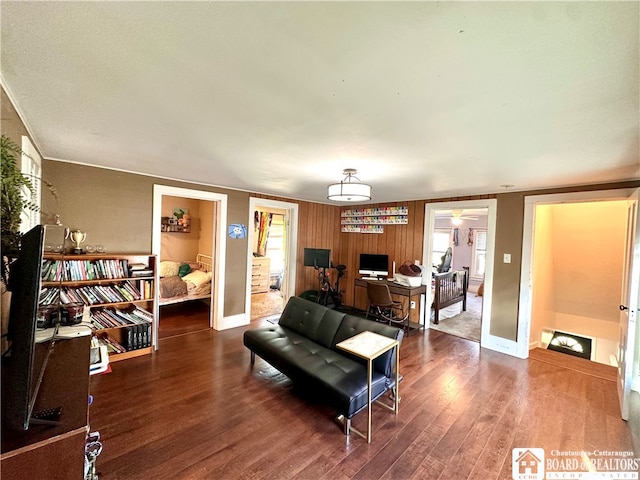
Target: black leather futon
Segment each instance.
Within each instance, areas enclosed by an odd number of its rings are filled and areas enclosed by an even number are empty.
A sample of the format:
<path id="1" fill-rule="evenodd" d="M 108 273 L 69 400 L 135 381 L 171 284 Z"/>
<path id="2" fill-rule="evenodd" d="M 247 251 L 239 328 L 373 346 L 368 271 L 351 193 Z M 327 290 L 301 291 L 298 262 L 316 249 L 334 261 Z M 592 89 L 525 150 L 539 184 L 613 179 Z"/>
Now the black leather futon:
<path id="1" fill-rule="evenodd" d="M 336 344 L 361 332 L 367 330 L 398 340 L 400 345 L 403 337 L 403 330 L 381 323 L 337 311 L 298 297 L 291 296 L 277 324 L 244 331 L 244 345 L 251 350 L 251 362 L 254 363 L 256 354 L 291 379 L 294 384 L 324 401 L 345 418 L 345 434 L 349 433 L 350 418 L 367 407 L 367 365 L 365 360 L 351 355 L 337 348 Z M 372 402 L 395 387 L 395 348 L 374 359 L 372 377 Z"/>

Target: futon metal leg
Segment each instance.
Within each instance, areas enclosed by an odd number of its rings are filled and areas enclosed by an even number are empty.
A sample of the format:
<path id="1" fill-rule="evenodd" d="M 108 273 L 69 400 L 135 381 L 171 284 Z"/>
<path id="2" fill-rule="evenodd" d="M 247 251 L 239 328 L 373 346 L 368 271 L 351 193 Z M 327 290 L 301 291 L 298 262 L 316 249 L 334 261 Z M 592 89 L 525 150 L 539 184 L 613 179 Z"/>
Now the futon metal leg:
<path id="1" fill-rule="evenodd" d="M 345 418 L 344 421 L 344 432 L 346 436 L 349 436 L 350 433 L 351 419 Z"/>
<path id="2" fill-rule="evenodd" d="M 255 361 L 255 354 L 252 350 L 251 352 L 251 365 L 254 365 Z"/>

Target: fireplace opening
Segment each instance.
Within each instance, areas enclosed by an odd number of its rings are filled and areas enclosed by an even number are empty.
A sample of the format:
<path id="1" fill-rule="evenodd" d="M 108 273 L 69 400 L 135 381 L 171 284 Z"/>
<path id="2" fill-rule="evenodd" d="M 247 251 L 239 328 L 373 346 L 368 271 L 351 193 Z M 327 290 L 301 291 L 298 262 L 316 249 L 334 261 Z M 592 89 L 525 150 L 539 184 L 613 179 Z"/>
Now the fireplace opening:
<path id="1" fill-rule="evenodd" d="M 591 360 L 592 339 L 558 331 L 555 331 L 551 340 L 548 345 L 547 349 Z"/>

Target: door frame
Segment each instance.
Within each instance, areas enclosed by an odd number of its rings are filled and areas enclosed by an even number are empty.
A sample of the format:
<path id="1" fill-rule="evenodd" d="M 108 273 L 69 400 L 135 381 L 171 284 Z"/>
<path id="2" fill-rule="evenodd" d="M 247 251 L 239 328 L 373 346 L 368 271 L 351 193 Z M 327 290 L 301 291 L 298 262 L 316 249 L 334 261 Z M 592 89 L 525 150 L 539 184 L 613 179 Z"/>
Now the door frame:
<path id="1" fill-rule="evenodd" d="M 632 194 L 635 189 L 631 188 L 624 189 L 598 190 L 539 195 L 524 196 L 524 211 L 522 257 L 517 332 L 517 350 L 520 358 L 528 358 L 529 354 L 530 332 L 532 311 L 533 271 L 533 249 L 535 230 L 535 210 L 538 205 L 622 200 L 626 200 Z"/>
<path id="2" fill-rule="evenodd" d="M 250 226 L 254 223 L 254 212 L 261 207 L 265 209 L 271 208 L 285 211 L 285 225 L 286 235 L 285 254 L 285 273 L 281 291 L 284 293 L 284 300 L 285 304 L 291 296 L 295 296 L 297 253 L 298 213 L 299 205 L 294 203 L 253 197 L 249 198 L 249 216 L 247 225 Z M 251 282 L 254 236 L 255 236 L 255 229 L 250 227 L 247 233 L 247 261 L 246 284 L 246 298 L 245 302 L 246 322 L 248 325 L 251 315 Z"/>
<path id="3" fill-rule="evenodd" d="M 486 261 L 484 284 L 483 304 L 481 324 L 481 333 L 480 346 L 509 354 L 514 354 L 502 347 L 504 339 L 492 336 L 490 332 L 491 307 L 492 299 L 493 268 L 495 253 L 495 242 L 497 211 L 497 198 L 488 199 L 429 203 L 425 204 L 425 215 L 423 249 L 423 265 L 431 265 L 432 238 L 435 227 L 435 213 L 439 210 L 470 209 L 487 208 L 487 238 Z M 429 313 L 432 302 L 431 293 L 431 288 L 427 288 L 425 298 L 425 325 L 430 329 L 430 317 Z"/>
<path id="4" fill-rule="evenodd" d="M 161 233 L 162 197 L 166 195 L 214 202 L 215 220 L 213 227 L 213 250 L 211 254 L 214 259 L 212 283 L 212 298 L 210 304 L 210 328 L 217 330 L 224 330 L 224 305 L 226 257 L 226 236 L 223 230 L 227 223 L 227 195 L 213 192 L 154 184 L 153 195 L 152 244 L 152 253 L 156 255 L 159 261 L 161 250 Z M 155 349 L 158 349 L 159 297 L 159 281 L 156 281 L 155 296 L 154 321 L 153 332 Z"/>

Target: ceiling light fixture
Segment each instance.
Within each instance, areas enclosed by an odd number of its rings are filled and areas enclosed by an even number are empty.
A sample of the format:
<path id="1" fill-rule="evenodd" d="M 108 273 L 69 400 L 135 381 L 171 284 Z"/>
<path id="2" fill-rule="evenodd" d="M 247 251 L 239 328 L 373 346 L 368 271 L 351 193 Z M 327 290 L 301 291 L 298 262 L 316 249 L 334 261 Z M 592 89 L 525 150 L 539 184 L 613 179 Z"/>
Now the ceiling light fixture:
<path id="1" fill-rule="evenodd" d="M 345 177 L 342 182 L 329 185 L 327 199 L 335 201 L 353 202 L 362 201 L 367 201 L 371 199 L 371 185 L 363 184 L 357 176 L 356 178 L 357 169 L 348 168 L 343 170 Z"/>

